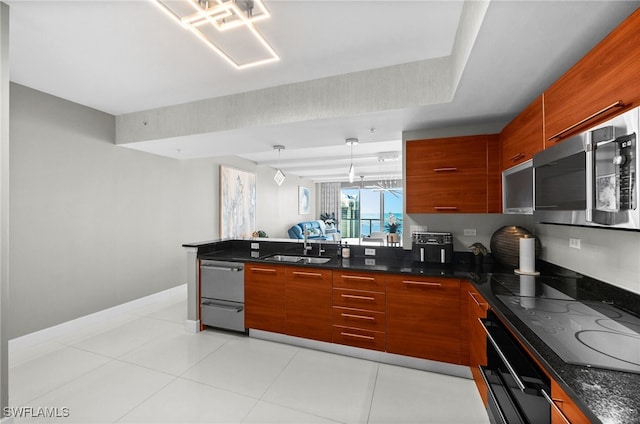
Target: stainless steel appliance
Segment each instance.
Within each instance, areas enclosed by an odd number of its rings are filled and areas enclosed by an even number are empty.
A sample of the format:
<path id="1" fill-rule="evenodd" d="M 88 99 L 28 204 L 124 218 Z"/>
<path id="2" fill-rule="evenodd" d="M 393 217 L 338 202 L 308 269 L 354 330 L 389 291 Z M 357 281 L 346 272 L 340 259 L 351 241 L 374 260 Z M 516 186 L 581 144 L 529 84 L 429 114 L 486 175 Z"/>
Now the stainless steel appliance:
<path id="1" fill-rule="evenodd" d="M 533 214 L 534 191 L 533 170 L 533 162 L 532 159 L 503 171 L 502 176 L 503 213 L 508 214 Z"/>
<path id="2" fill-rule="evenodd" d="M 638 206 L 640 187 L 638 180 L 638 171 L 640 167 L 640 157 L 638 153 L 638 135 L 640 124 L 640 108 L 635 108 L 589 130 L 536 154 L 533 158 L 535 189 L 535 216 L 542 222 L 630 229 L 640 230 L 640 210 Z"/>
<path id="3" fill-rule="evenodd" d="M 453 243 L 452 234 L 448 232 L 416 232 L 412 234 L 412 254 L 414 262 L 448 264 L 452 262 L 453 258 Z"/>
<path id="4" fill-rule="evenodd" d="M 240 263 L 209 260 L 201 260 L 200 267 L 201 323 L 208 326 L 237 331 L 246 331 L 244 321 L 244 264 Z"/>
<path id="5" fill-rule="evenodd" d="M 529 355 L 517 342 L 492 311 L 488 311 L 486 320 L 482 320 L 487 336 L 487 366 L 480 366 L 481 373 L 488 388 L 488 401 L 487 410 L 491 424 L 551 424 L 551 415 L 550 380 Z"/>

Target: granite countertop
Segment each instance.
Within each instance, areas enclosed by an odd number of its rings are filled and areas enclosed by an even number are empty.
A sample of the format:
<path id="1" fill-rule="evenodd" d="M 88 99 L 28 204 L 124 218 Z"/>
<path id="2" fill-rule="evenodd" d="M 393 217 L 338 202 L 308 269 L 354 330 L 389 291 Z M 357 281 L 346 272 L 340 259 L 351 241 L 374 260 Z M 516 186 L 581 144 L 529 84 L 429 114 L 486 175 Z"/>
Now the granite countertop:
<path id="1" fill-rule="evenodd" d="M 518 335 L 521 341 L 535 356 L 592 422 L 611 423 L 625 423 L 640 422 L 640 374 L 570 364 L 564 361 L 494 295 L 490 277 L 497 273 L 513 273 L 512 269 L 507 269 L 498 264 L 474 265 L 472 255 L 466 252 L 455 253 L 453 265 L 426 265 L 414 263 L 410 252 L 399 248 L 388 248 L 372 246 L 351 246 L 351 258 L 345 259 L 336 256 L 337 246 L 327 243 L 323 247 L 328 251 L 322 254 L 333 258 L 325 264 L 310 264 L 300 265 L 295 263 L 269 262 L 273 264 L 373 272 L 380 272 L 468 279 L 473 283 L 502 321 Z M 301 254 L 301 243 L 260 242 L 260 249 L 251 249 L 249 240 L 236 241 L 225 241 L 198 245 L 198 256 L 203 259 L 268 263 L 263 257 L 277 253 Z M 591 300 L 611 302 L 640 317 L 640 296 L 600 281 L 577 275 L 583 295 L 587 293 Z M 562 277 L 570 273 L 575 280 L 576 274 L 563 268 L 542 262 L 538 269 L 546 275 Z M 364 247 L 376 249 L 376 257 L 364 257 Z"/>

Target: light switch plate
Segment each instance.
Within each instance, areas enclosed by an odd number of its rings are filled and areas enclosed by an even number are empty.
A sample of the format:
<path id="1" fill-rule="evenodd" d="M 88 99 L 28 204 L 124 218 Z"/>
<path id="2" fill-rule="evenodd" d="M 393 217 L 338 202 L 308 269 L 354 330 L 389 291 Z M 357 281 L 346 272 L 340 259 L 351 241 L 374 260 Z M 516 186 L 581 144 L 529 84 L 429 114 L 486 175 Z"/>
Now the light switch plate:
<path id="1" fill-rule="evenodd" d="M 372 248 L 365 248 L 365 256 L 375 256 L 376 250 Z"/>

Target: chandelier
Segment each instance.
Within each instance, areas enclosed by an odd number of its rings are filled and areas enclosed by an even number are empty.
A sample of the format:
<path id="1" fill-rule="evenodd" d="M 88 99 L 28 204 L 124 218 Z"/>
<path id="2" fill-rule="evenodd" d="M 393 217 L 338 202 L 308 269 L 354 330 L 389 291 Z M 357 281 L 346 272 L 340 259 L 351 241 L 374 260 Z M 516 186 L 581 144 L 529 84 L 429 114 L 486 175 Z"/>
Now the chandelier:
<path id="1" fill-rule="evenodd" d="M 269 11 L 261 0 L 151 0 L 164 12 L 182 26 L 190 31 L 225 60 L 237 69 L 243 69 L 279 60 L 278 54 L 255 26 L 255 22 L 271 17 Z"/>

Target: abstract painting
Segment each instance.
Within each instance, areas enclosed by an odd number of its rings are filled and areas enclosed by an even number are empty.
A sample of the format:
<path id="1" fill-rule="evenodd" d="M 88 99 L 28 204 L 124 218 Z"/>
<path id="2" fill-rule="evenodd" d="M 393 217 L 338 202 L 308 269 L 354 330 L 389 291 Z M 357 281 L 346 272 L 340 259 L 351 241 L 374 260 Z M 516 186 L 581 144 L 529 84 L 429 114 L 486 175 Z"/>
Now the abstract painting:
<path id="1" fill-rule="evenodd" d="M 250 238 L 255 228 L 256 202 L 256 175 L 253 173 L 221 165 L 220 168 L 220 238 L 224 239 L 229 238 Z"/>
<path id="2" fill-rule="evenodd" d="M 311 201 L 310 196 L 310 191 L 308 187 L 299 186 L 299 199 L 298 206 L 299 204 L 298 213 L 301 214 L 310 214 L 310 205 Z"/>

